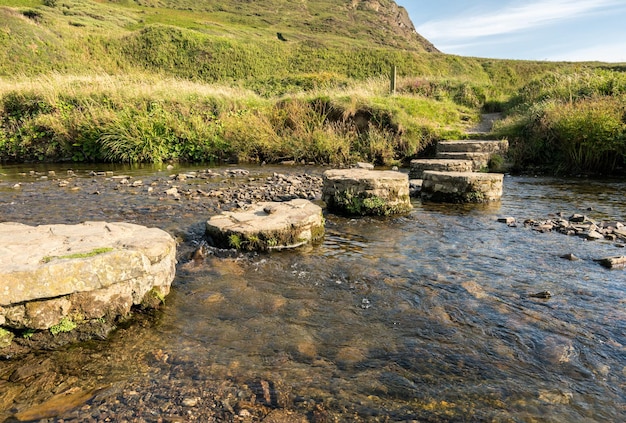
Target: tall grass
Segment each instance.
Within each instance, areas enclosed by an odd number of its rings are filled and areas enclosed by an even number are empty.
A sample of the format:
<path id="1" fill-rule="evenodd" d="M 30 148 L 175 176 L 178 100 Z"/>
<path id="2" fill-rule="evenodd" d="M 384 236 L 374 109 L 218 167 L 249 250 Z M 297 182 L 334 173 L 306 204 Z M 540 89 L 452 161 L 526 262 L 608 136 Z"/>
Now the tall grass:
<path id="1" fill-rule="evenodd" d="M 314 90 L 287 97 L 263 97 L 249 90 L 142 74 L 119 77 L 102 74 L 90 77 L 53 74 L 45 77 L 0 81 L 0 158 L 11 161 L 56 160 L 133 162 L 192 161 L 260 161 L 273 162 L 288 160 L 322 163 L 343 163 L 355 160 L 367 160 L 386 165 L 409 159 L 430 143 L 451 133 L 460 134 L 465 123 L 459 116 L 469 113 L 468 109 L 451 101 L 443 101 L 407 94 L 394 96 L 384 95 L 388 82 L 382 79 L 374 79 L 333 90 Z"/>
<path id="2" fill-rule="evenodd" d="M 612 174 L 625 165 L 626 149 L 626 73 L 597 69 L 592 71 L 570 72 L 553 72 L 530 82 L 511 100 L 508 118 L 497 125 L 497 133 L 510 139 L 512 146 L 511 156 L 519 169 L 536 166 L 562 173 L 582 173 Z"/>

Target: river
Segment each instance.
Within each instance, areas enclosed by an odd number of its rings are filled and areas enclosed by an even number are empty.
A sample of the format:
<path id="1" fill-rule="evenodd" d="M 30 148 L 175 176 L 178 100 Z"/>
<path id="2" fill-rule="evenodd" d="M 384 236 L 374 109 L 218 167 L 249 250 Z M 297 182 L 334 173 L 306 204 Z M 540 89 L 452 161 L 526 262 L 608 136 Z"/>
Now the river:
<path id="1" fill-rule="evenodd" d="M 211 255 L 200 262 L 189 262 L 190 253 L 202 239 L 203 222 L 214 208 L 198 200 L 172 199 L 115 189 L 115 182 L 85 175 L 72 192 L 45 178 L 48 168 L 37 169 L 41 174 L 25 175 L 29 167 L 0 167 L 0 219 L 32 224 L 75 223 L 86 220 L 125 220 L 166 229 L 180 240 L 179 263 L 173 289 L 159 315 L 119 329 L 106 341 L 92 341 L 36 356 L 45 361 L 55 385 L 94 390 L 87 400 L 61 410 L 47 421 L 261 421 L 265 421 L 576 422 L 626 422 L 626 270 L 606 270 L 593 260 L 626 253 L 623 245 L 531 230 L 520 223 L 526 218 L 543 219 L 556 212 L 583 213 L 595 219 L 626 221 L 626 182 L 506 176 L 502 201 L 486 205 L 439 205 L 413 200 L 414 210 L 407 215 L 386 219 L 370 218 L 352 219 L 326 214 L 326 235 L 322 243 L 296 250 L 254 255 Z M 10 410 L 0 410 L 0 419 L 35 406 L 47 397 L 41 380 L 26 385 Z M 165 183 L 168 172 L 152 168 L 114 168 L 114 172 Z M 247 168 L 260 180 L 273 171 L 321 174 L 323 168 L 257 168 Z M 511 228 L 496 219 L 513 215 L 520 225 Z M 529 296 L 541 290 L 553 293 L 548 300 Z M 0 381 L 3 368 L 16 365 L 10 360 L 0 362 Z M 580 258 L 577 262 L 560 256 L 571 253 Z M 66 171 L 57 165 L 57 175 Z"/>

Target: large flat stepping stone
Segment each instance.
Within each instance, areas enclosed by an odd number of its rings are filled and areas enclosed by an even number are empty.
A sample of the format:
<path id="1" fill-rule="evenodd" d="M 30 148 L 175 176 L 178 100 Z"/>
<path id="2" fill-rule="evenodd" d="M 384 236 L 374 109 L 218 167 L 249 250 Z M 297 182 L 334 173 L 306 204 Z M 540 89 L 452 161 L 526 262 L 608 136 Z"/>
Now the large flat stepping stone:
<path id="1" fill-rule="evenodd" d="M 151 303 L 154 297 L 162 299 L 169 293 L 171 283 L 174 278 L 176 261 L 176 241 L 163 230 L 126 223 L 86 222 L 78 225 L 44 225 L 35 227 L 17 223 L 0 223 L 0 325 L 16 329 L 48 329 L 62 322 L 73 325 L 94 319 L 114 319 L 119 316 L 128 314 L 133 305 Z"/>
<path id="2" fill-rule="evenodd" d="M 262 251 L 295 248 L 322 238 L 324 234 L 324 220 L 321 207 L 307 200 L 301 199 L 297 199 L 286 202 L 261 202 L 253 205 L 247 210 L 231 212 L 224 212 L 209 219 L 206 224 L 206 233 L 217 247 L 232 248 L 250 251 L 257 250 Z"/>
<path id="3" fill-rule="evenodd" d="M 439 159 L 415 159 L 410 162 L 410 166 L 409 179 L 423 179 L 423 172 L 427 170 L 442 171 L 469 172 L 474 171 L 474 164 L 472 160 L 461 160 Z"/>
<path id="4" fill-rule="evenodd" d="M 504 175 L 493 173 L 461 172 L 449 172 L 425 171 L 421 192 L 422 199 L 435 202 L 460 203 L 479 203 L 496 201 L 501 198 L 503 191 L 503 183 Z"/>
<path id="5" fill-rule="evenodd" d="M 323 173 L 323 184 L 322 197 L 328 208 L 331 211 L 349 215 L 373 215 L 384 216 L 408 212 L 413 208 L 410 199 L 408 175 L 394 171 L 378 171 L 362 169 L 342 169 L 340 170 L 329 170 Z"/>
<path id="6" fill-rule="evenodd" d="M 466 152 L 485 153 L 505 155 L 508 149 L 508 140 L 449 140 L 445 141 L 441 141 L 437 143 L 437 153 L 444 152 Z"/>
<path id="7" fill-rule="evenodd" d="M 471 171 L 478 171 L 488 167 L 492 154 L 483 152 L 438 152 L 436 155 L 438 159 L 447 160 L 452 160 L 456 161 L 463 160 L 471 161 L 473 165 Z"/>

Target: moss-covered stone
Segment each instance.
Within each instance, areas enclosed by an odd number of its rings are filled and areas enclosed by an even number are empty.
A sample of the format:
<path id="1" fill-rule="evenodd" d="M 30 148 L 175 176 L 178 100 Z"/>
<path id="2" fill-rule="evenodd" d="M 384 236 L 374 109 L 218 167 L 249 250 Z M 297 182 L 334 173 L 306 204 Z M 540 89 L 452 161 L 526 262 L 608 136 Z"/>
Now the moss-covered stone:
<path id="1" fill-rule="evenodd" d="M 361 216 L 367 215 L 382 216 L 405 213 L 411 210 L 412 206 L 410 201 L 408 176 L 399 172 L 385 171 L 374 171 L 362 169 L 350 169 L 346 170 L 331 170 L 324 173 L 323 199 L 330 211 L 342 214 Z"/>
<path id="2" fill-rule="evenodd" d="M 266 251 L 293 248 L 321 239 L 324 234 L 324 220 L 321 208 L 307 200 L 297 199 L 287 202 L 266 202 L 255 204 L 247 210 L 236 212 L 225 212 L 219 215 L 211 217 L 207 222 L 206 233 L 214 245 L 224 248 L 233 248 L 246 251 Z"/>

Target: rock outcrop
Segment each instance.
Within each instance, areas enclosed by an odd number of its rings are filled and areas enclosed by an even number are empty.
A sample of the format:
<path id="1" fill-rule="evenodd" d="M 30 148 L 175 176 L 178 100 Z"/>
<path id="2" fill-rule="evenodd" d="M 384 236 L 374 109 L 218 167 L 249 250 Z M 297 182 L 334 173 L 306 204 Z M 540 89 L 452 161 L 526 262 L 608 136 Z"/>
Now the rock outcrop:
<path id="1" fill-rule="evenodd" d="M 175 274 L 176 257 L 176 241 L 163 230 L 126 223 L 86 222 L 78 225 L 45 225 L 33 227 L 17 223 L 0 223 L 0 261 L 3 265 L 0 269 L 0 326 L 10 330 L 34 330 L 67 331 L 83 323 L 98 319 L 113 320 L 130 312 L 132 306 L 140 304 L 151 306 L 163 300 L 170 290 L 170 286 Z"/>

